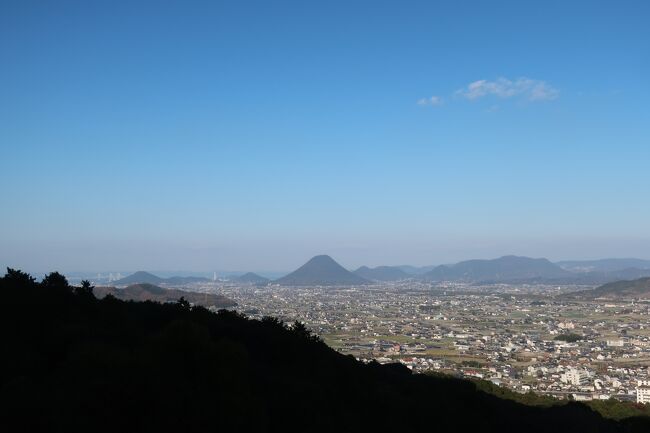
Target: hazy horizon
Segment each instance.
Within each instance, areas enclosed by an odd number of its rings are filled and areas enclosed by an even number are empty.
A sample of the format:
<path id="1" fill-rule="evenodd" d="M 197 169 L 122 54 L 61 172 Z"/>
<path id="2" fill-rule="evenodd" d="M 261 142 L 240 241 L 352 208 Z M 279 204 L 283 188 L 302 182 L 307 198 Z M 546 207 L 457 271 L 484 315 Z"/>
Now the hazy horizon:
<path id="1" fill-rule="evenodd" d="M 420 266 L 513 254 L 554 260 L 623 257 L 650 258 L 650 169 L 649 2 L 547 2 L 531 4 L 514 1 L 467 4 L 415 2 L 403 7 L 383 2 L 268 3 L 188 2 L 36 3 L 27 1 L 0 4 L 0 53 L 5 61 L 0 71 L 0 192 L 4 201 L 0 218 L 0 265 L 23 269 L 74 271 L 105 269 L 268 270 L 289 271 L 316 254 L 329 254 L 346 267 L 408 264 Z"/>
<path id="2" fill-rule="evenodd" d="M 353 270 L 363 266 L 373 267 L 382 266 L 407 266 L 422 267 L 448 265 L 468 260 L 478 259 L 489 260 L 511 255 L 535 258 L 545 258 L 555 263 L 565 261 L 585 261 L 609 259 L 635 259 L 650 260 L 649 256 L 639 256 L 625 255 L 615 256 L 611 255 L 587 257 L 565 257 L 555 258 L 547 256 L 510 253 L 491 255 L 470 255 L 456 259 L 431 262 L 405 261 L 379 262 L 357 262 L 341 259 L 346 255 L 339 255 L 326 252 L 319 252 L 300 257 L 294 262 L 284 268 L 274 268 L 261 266 L 233 267 L 221 266 L 217 263 L 211 267 L 186 266 L 172 265 L 163 268 L 155 262 L 148 262 L 138 267 L 131 263 L 124 266 L 78 267 L 72 267 L 49 265 L 43 267 L 6 263 L 0 263 L 2 269 L 7 267 L 22 270 L 38 276 L 54 270 L 66 273 L 78 273 L 83 274 L 117 272 L 125 274 L 140 271 L 145 271 L 161 276 L 178 276 L 199 275 L 203 276 L 217 272 L 220 277 L 250 272 L 254 272 L 266 276 L 278 277 L 291 272 L 316 255 L 327 255 L 331 257 L 348 270 Z M 190 259 L 183 262 L 195 265 L 204 261 Z M 284 257 L 295 257 L 295 253 Z"/>

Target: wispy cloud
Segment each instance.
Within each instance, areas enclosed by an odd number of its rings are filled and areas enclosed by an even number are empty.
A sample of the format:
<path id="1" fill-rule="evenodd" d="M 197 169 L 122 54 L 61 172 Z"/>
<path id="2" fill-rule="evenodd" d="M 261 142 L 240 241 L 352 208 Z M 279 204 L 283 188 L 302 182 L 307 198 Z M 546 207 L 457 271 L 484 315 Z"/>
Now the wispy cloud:
<path id="1" fill-rule="evenodd" d="M 503 78 L 499 78 L 493 81 L 485 80 L 480 80 L 472 82 L 462 89 L 457 90 L 455 94 L 469 100 L 475 100 L 487 96 L 495 96 L 503 99 L 516 97 L 525 99 L 532 102 L 539 101 L 546 101 L 556 99 L 559 95 L 559 91 L 544 81 L 524 77 L 513 80 Z"/>
<path id="2" fill-rule="evenodd" d="M 436 106 L 441 105 L 443 104 L 443 100 L 441 97 L 437 96 L 432 96 L 428 98 L 423 98 L 417 101 L 418 105 L 427 106 Z"/>

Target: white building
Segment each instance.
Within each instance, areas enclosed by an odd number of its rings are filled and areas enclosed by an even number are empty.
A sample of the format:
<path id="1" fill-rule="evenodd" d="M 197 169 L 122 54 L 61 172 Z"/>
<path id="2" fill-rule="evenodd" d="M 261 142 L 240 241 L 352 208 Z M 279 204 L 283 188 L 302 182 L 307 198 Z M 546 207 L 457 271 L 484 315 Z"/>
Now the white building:
<path id="1" fill-rule="evenodd" d="M 638 386 L 636 390 L 637 396 L 637 403 L 650 403 L 650 380 L 638 380 Z"/>
<path id="2" fill-rule="evenodd" d="M 589 372 L 584 370 L 580 370 L 573 368 L 571 368 L 564 373 L 560 375 L 561 382 L 577 386 L 583 385 L 587 384 L 590 376 Z"/>
<path id="3" fill-rule="evenodd" d="M 561 329 L 575 329 L 575 324 L 571 322 L 560 322 L 557 326 Z"/>

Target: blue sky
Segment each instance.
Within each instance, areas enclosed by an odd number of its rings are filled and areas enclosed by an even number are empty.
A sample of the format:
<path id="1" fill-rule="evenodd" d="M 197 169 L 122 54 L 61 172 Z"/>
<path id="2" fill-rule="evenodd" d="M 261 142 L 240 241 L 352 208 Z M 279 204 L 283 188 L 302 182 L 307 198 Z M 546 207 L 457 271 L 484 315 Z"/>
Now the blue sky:
<path id="1" fill-rule="evenodd" d="M 290 270 L 314 254 L 328 253 L 350 268 L 360 265 L 445 263 L 467 258 L 519 254 L 557 259 L 635 256 L 650 258 L 650 84 L 650 2 L 640 1 L 310 2 L 53 2 L 7 1 L 0 2 L 0 191 L 3 203 L 0 218 L 0 264 L 34 270 L 179 269 Z"/>

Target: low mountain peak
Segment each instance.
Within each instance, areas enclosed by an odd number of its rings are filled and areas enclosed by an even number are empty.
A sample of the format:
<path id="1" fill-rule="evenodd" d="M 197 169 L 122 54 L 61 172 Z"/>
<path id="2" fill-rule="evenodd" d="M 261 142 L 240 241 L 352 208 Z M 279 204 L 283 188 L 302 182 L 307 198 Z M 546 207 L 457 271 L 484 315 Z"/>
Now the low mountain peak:
<path id="1" fill-rule="evenodd" d="M 313 257 L 295 271 L 275 281 L 276 283 L 284 285 L 297 286 L 334 285 L 358 285 L 370 283 L 367 279 L 358 276 L 344 268 L 328 255 L 318 255 Z"/>

